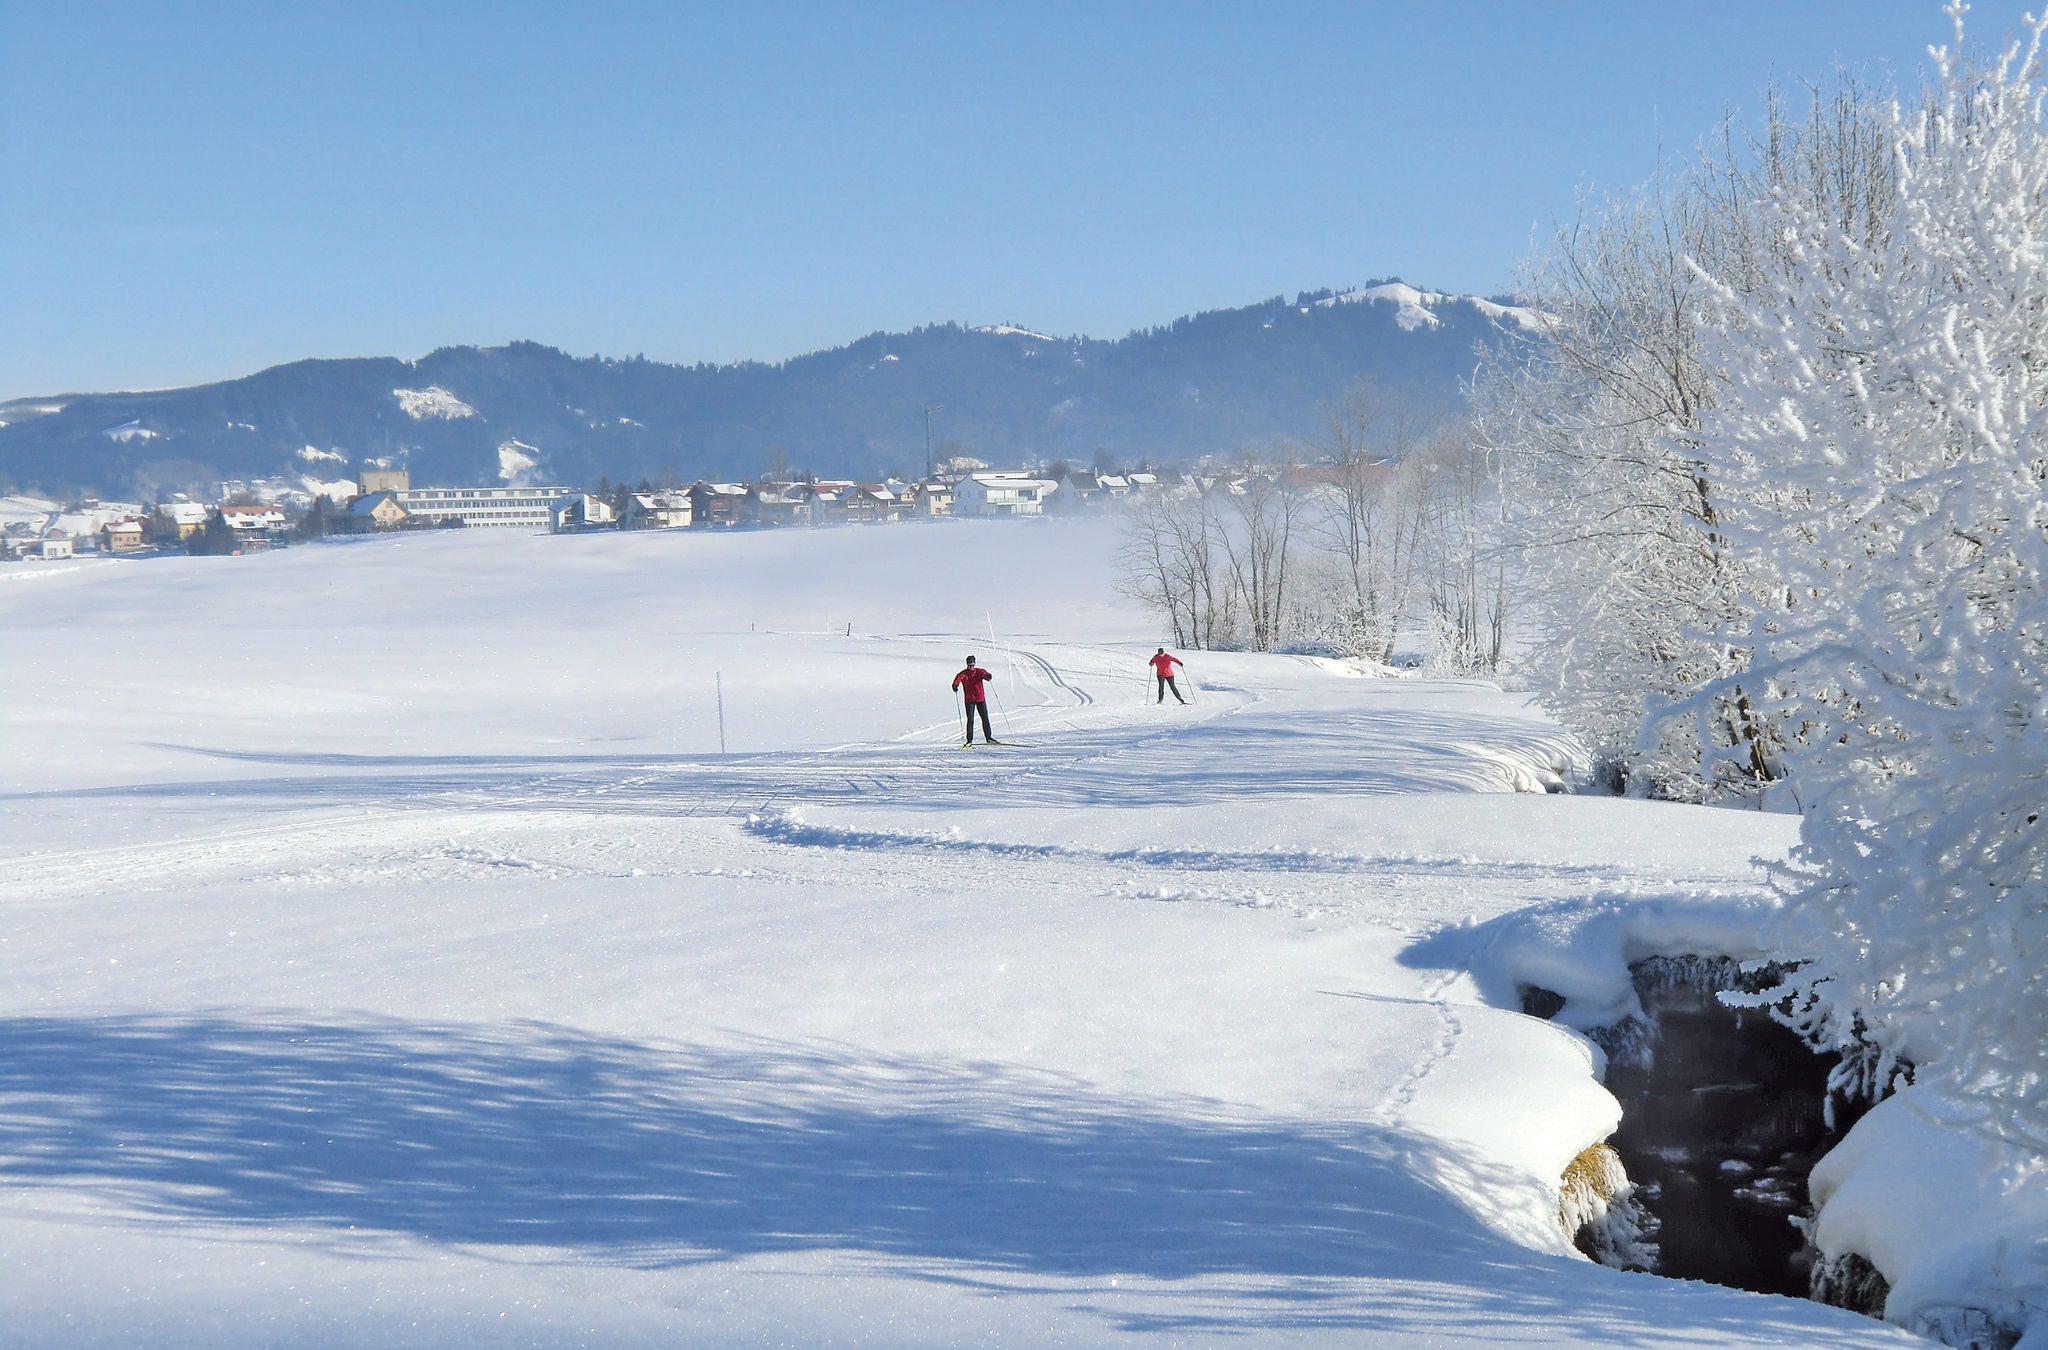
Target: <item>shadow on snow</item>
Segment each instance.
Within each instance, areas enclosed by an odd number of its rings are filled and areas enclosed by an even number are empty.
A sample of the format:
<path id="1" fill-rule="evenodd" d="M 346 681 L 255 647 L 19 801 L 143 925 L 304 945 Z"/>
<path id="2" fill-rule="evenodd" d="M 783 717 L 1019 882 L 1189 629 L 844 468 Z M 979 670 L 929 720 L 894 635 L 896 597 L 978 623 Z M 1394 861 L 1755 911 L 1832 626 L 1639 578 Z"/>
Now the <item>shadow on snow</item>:
<path id="1" fill-rule="evenodd" d="M 1024 1290 L 1046 1277 L 1081 1282 L 1082 1305 L 1114 1275 L 1218 1281 L 1213 1301 L 1171 1297 L 1171 1313 L 1121 1294 L 1100 1315 L 1129 1327 L 1478 1325 L 1509 1316 L 1600 1332 L 1662 1323 L 1680 1286 L 1532 1253 L 1495 1234 L 1460 1198 L 1527 1184 L 1436 1142 L 1368 1126 L 1243 1120 L 1200 1101 L 1131 1102 L 1063 1077 L 997 1064 L 875 1058 L 830 1043 L 655 1047 L 531 1022 L 462 1029 L 387 1019 L 328 1021 L 219 1015 L 0 1018 L 0 1182 L 81 1191 L 158 1221 L 206 1227 L 326 1229 L 338 1248 L 380 1233 L 467 1247 L 553 1249 L 559 1258 L 655 1268 L 767 1253 L 851 1248 L 927 1279 Z M 1776 1317 L 1770 1302 L 1700 1290 L 1685 1294 L 1690 1323 L 1756 1332 Z M 1356 1277 L 1398 1282 L 1360 1291 Z M 1814 1344 L 1810 1308 L 1798 1330 Z"/>

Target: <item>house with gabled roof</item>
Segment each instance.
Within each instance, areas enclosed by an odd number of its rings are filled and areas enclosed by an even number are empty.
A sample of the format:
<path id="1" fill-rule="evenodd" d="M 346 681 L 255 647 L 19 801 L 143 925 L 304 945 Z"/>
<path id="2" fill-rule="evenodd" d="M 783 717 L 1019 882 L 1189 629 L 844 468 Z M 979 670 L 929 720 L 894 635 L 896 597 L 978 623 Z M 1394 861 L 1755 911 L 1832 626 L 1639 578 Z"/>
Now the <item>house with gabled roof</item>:
<path id="1" fill-rule="evenodd" d="M 687 490 L 692 512 L 691 525 L 698 527 L 733 527 L 747 518 L 748 490 L 743 484 L 713 483 L 700 480 Z"/>
<path id="2" fill-rule="evenodd" d="M 813 484 L 802 482 L 763 482 L 751 484 L 746 491 L 743 519 L 750 523 L 766 526 L 810 525 L 813 521 L 815 509 L 815 493 Z"/>
<path id="3" fill-rule="evenodd" d="M 405 524 L 410 515 L 398 501 L 394 490 L 384 490 L 354 499 L 349 505 L 349 522 L 352 530 L 367 531 L 396 529 Z"/>
<path id="4" fill-rule="evenodd" d="M 132 552 L 144 547 L 144 522 L 138 517 L 131 517 L 118 521 L 110 522 L 101 528 L 101 545 L 103 550 L 109 553 Z"/>
<path id="5" fill-rule="evenodd" d="M 846 516 L 848 520 L 863 523 L 895 522 L 901 519 L 904 508 L 902 496 L 887 483 L 854 484 L 847 494 Z"/>
<path id="6" fill-rule="evenodd" d="M 691 496 L 688 490 L 668 490 L 630 494 L 620 519 L 620 527 L 626 529 L 660 529 L 689 527 L 693 522 L 694 516 Z"/>
<path id="7" fill-rule="evenodd" d="M 281 506 L 273 504 L 251 505 L 226 504 L 216 508 L 223 523 L 233 534 L 247 536 L 275 536 L 283 533 L 290 527 L 290 518 Z"/>

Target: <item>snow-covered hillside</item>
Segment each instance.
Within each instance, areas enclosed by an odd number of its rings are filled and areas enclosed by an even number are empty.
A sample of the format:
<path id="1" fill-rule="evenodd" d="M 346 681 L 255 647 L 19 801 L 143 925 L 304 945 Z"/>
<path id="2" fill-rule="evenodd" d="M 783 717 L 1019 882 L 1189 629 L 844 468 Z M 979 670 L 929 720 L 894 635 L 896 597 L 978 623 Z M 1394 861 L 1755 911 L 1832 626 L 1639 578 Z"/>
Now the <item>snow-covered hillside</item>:
<path id="1" fill-rule="evenodd" d="M 957 523 L 865 530 L 506 537 L 489 530 L 303 547 L 251 558 L 105 560 L 0 579 L 0 1145 L 0 1325 L 14 1346 L 1013 1345 L 1920 1345 L 1885 1325 L 1817 1305 L 1608 1270 L 1574 1254 L 1556 1221 L 1559 1172 L 1617 1119 L 1586 1040 L 1482 998 L 1492 921 L 1545 903 L 1760 894 L 1750 860 L 1790 844 L 1784 818 L 1533 792 L 1575 753 L 1571 739 L 1516 697 L 1483 685 L 1382 679 L 1314 658 L 1185 653 L 1194 702 L 1155 704 L 1143 667 L 1158 635 L 1111 580 L 1115 537 L 1103 526 Z M 960 750 L 949 679 L 969 651 L 994 670 L 1003 747 Z"/>
<path id="2" fill-rule="evenodd" d="M 1420 290 L 1405 283 L 1396 281 L 1342 291 L 1315 302 L 1320 307 L 1362 303 L 1383 303 L 1396 307 L 1396 323 L 1405 331 L 1438 327 L 1443 321 L 1438 312 L 1446 306 L 1469 307 L 1490 320 L 1533 332 L 1542 332 L 1547 322 L 1542 314 L 1527 307 L 1508 305 L 1471 295 L 1454 295 Z"/>

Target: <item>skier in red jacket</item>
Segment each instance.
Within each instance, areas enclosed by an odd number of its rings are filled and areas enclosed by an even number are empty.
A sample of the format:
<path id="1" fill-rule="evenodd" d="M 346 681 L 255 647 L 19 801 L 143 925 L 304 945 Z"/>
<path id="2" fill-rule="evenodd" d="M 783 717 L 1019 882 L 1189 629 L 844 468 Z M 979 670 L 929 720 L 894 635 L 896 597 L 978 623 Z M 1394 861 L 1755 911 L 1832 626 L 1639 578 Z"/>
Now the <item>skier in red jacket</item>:
<path id="1" fill-rule="evenodd" d="M 1157 678 L 1157 703 L 1163 703 L 1164 695 L 1170 690 L 1179 703 L 1184 704 L 1188 701 L 1180 695 L 1175 681 L 1174 668 L 1183 664 L 1175 657 L 1168 654 L 1162 646 L 1149 662 Z"/>
<path id="2" fill-rule="evenodd" d="M 976 665 L 976 658 L 969 654 L 964 668 L 953 678 L 952 688 L 963 692 L 966 723 L 966 745 L 973 745 L 975 715 L 979 710 L 984 742 L 990 744 L 999 744 L 991 732 L 984 685 L 993 678 L 990 671 Z"/>

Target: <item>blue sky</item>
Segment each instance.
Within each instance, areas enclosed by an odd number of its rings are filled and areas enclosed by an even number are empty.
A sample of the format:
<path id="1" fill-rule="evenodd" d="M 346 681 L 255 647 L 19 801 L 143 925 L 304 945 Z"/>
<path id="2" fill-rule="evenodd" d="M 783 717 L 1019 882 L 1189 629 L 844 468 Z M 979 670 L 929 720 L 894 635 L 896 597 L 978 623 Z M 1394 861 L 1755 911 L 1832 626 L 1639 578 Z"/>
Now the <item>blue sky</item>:
<path id="1" fill-rule="evenodd" d="M 530 338 L 573 350 L 681 361 L 782 358 L 884 329 L 955 318 L 1109 336 L 1193 311 L 1390 275 L 1446 290 L 1501 291 L 1537 232 L 1588 187 L 1630 185 L 1691 146 L 1727 110 L 1749 110 L 1767 79 L 1823 75 L 1834 62 L 1911 73 L 1949 29 L 1936 4 L 1919 0 L 1639 3 L 801 5 L 559 4 L 117 4 L 0 0 L 0 396 L 191 384 L 308 356 L 417 355 L 440 345 Z M 1973 39 L 2001 38 L 2023 6 L 1999 0 L 1972 13 Z"/>

